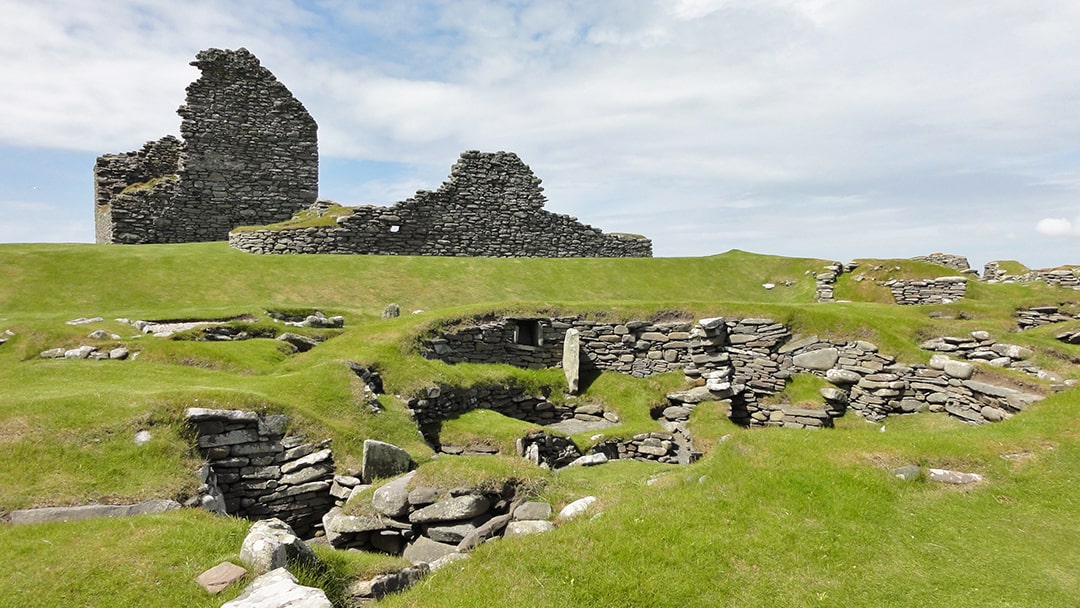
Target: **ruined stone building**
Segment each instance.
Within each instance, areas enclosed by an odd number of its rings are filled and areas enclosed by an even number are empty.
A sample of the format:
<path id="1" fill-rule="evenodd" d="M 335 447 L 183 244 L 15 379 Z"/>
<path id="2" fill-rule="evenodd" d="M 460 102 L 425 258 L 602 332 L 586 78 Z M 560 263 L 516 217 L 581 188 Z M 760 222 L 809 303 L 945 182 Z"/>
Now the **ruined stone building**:
<path id="1" fill-rule="evenodd" d="M 278 222 L 311 205 L 317 198 L 318 171 L 317 124 L 299 101 L 246 49 L 231 50 L 208 49 L 197 54 L 194 64 L 203 74 L 188 87 L 185 105 L 179 107 L 182 140 L 169 136 L 146 144 L 140 151 L 99 156 L 94 169 L 96 238 L 98 243 L 171 243 L 225 240 L 232 227 Z"/>
<path id="2" fill-rule="evenodd" d="M 203 74 L 187 88 L 186 104 L 180 108 L 182 140 L 171 136 L 147 143 L 140 151 L 100 156 L 94 168 L 96 235 L 97 243 L 173 243 L 228 240 L 235 248 L 254 253 L 314 253 L 518 257 L 651 257 L 651 241 L 638 235 L 606 234 L 571 217 L 546 211 L 540 181 L 514 153 L 466 151 L 452 168 L 450 178 L 435 191 L 419 191 L 414 197 L 388 207 L 365 206 L 335 209 L 334 222 L 265 227 L 284 222 L 303 210 L 309 218 L 323 215 L 331 205 L 316 201 L 318 185 L 317 125 L 301 103 L 249 51 L 210 49 L 198 53 L 193 63 Z M 265 228 L 236 231 L 241 226 Z"/>

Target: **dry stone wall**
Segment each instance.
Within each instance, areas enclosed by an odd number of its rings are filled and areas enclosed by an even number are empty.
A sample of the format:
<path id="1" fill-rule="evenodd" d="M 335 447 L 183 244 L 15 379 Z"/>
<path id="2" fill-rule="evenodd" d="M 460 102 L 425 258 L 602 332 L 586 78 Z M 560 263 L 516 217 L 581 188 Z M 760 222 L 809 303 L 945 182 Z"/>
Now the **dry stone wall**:
<path id="1" fill-rule="evenodd" d="M 283 415 L 265 416 L 249 411 L 188 408 L 185 419 L 196 429 L 198 450 L 208 462 L 202 493 L 211 500 L 222 499 L 224 510 L 229 514 L 256 520 L 276 518 L 286 522 L 302 535 L 309 535 L 335 501 L 330 491 L 334 478 L 334 464 L 328 441 L 317 443 L 306 442 L 302 437 L 284 435 L 286 419 Z"/>
<path id="2" fill-rule="evenodd" d="M 180 107 L 182 141 L 170 136 L 149 143 L 137 152 L 101 156 L 95 166 L 95 214 L 97 243 L 171 243 L 225 240 L 229 231 L 237 226 L 280 222 L 314 203 L 317 195 L 318 174 L 317 125 L 301 103 L 246 49 L 232 50 L 209 49 L 198 53 L 192 65 L 201 70 L 201 77 L 188 87 L 186 104 Z"/>
<path id="3" fill-rule="evenodd" d="M 960 276 L 951 276 L 920 280 L 894 280 L 886 282 L 885 285 L 890 288 L 897 304 L 904 305 L 939 304 L 947 304 L 961 300 L 966 296 L 967 278 Z"/>
<path id="4" fill-rule="evenodd" d="M 350 208 L 347 214 L 338 216 L 333 226 L 233 231 L 228 241 L 235 248 L 252 253 L 269 254 L 295 253 L 518 257 L 647 257 L 652 255 L 651 240 L 636 236 L 604 233 L 569 216 L 545 211 L 540 179 L 514 153 L 466 151 L 452 168 L 448 180 L 435 191 L 420 191 L 413 197 L 389 207 L 367 206 Z M 326 205 L 312 207 L 312 213 L 321 213 Z"/>
<path id="5" fill-rule="evenodd" d="M 727 319 L 716 317 L 698 321 L 606 323 L 569 317 L 544 320 L 547 343 L 541 347 L 550 361 L 561 349 L 566 330 L 572 327 L 581 332 L 581 365 L 643 377 L 678 369 L 698 385 L 695 389 L 667 396 L 675 409 L 663 414 L 672 424 L 685 419 L 685 412 L 703 401 L 729 400 L 731 419 L 747 426 L 832 427 L 831 420 L 850 409 L 875 422 L 891 415 L 923 411 L 944 412 L 971 422 L 1000 421 L 1042 397 L 1030 391 L 997 386 L 974 379 L 975 366 L 965 361 L 932 360 L 931 365 L 903 365 L 867 341 L 822 340 L 815 336 L 794 338 L 789 328 L 768 318 Z M 508 344 L 508 333 L 499 320 L 488 319 L 478 324 L 466 323 L 442 336 L 424 341 L 422 348 L 426 356 L 452 362 L 503 363 L 497 343 Z M 764 398 L 782 392 L 794 374 L 814 374 L 833 384 L 821 394 L 824 401 L 821 409 L 770 403 Z M 973 351 L 983 360 L 982 350 L 996 357 L 1009 356 L 1014 348 L 981 338 L 971 339 L 987 348 Z M 423 418 L 433 421 L 460 411 L 450 408 Z M 1009 366 L 1028 369 L 1016 361 L 1024 358 L 1018 351 Z M 544 419 L 532 418 L 543 425 L 557 416 L 552 412 Z M 477 351 L 473 346 L 484 342 L 491 347 Z M 517 412 L 513 417 L 525 419 L 526 412 Z M 459 407 L 461 412 L 476 405 Z"/>

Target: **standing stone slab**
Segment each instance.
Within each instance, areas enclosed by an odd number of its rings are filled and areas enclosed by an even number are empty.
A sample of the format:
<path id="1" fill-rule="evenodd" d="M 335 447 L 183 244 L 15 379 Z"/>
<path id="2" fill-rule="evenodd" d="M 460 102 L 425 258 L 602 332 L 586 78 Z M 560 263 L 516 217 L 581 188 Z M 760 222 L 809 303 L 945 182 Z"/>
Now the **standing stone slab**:
<path id="1" fill-rule="evenodd" d="M 364 483 L 372 483 L 373 479 L 393 477 L 408 472 L 412 464 L 412 460 L 407 451 L 388 443 L 374 440 L 364 440 L 361 470 L 361 477 Z"/>
<path id="2" fill-rule="evenodd" d="M 566 331 L 563 349 L 562 365 L 567 383 L 567 392 L 572 395 L 576 395 L 579 391 L 580 373 L 580 331 L 574 328 L 571 328 Z"/>

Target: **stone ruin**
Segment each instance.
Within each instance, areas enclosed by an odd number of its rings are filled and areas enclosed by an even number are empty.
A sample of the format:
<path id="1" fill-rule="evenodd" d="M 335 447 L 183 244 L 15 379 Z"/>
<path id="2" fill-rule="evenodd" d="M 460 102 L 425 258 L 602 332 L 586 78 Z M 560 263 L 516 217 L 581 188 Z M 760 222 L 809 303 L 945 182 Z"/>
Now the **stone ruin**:
<path id="1" fill-rule="evenodd" d="M 241 226 L 264 226 L 283 222 L 303 211 L 316 218 L 333 205 L 317 201 L 318 179 L 317 125 L 303 105 L 246 49 L 232 50 L 209 49 L 198 53 L 192 65 L 202 70 L 201 77 L 188 87 L 186 103 L 179 108 L 182 140 L 170 135 L 145 144 L 140 151 L 99 156 L 94 169 L 96 242 L 104 244 L 178 243 L 229 240 L 234 248 L 255 253 L 331 253 L 511 257 L 651 257 L 651 241 L 638 235 L 606 234 L 573 218 L 542 210 L 545 201 L 539 179 L 514 153 L 466 151 L 454 166 L 448 181 L 435 191 L 420 191 L 412 198 L 389 207 L 364 206 L 347 209 L 332 226 L 286 230 L 233 231 Z"/>
<path id="2" fill-rule="evenodd" d="M 652 257 L 651 241 L 638 235 L 610 234 L 579 222 L 576 218 L 543 210 L 545 200 L 541 181 L 515 153 L 467 151 L 456 162 L 447 181 L 434 191 L 420 191 L 413 197 L 389 207 L 365 206 L 341 208 L 318 203 L 307 213 L 312 219 L 332 212 L 335 220 L 329 225 L 235 230 L 229 234 L 230 245 L 245 252 L 266 254 L 303 253 L 512 257 Z"/>
<path id="3" fill-rule="evenodd" d="M 225 240 L 229 231 L 239 225 L 278 222 L 311 205 L 316 200 L 318 176 L 317 124 L 300 102 L 246 49 L 231 50 L 209 49 L 198 53 L 192 65 L 200 69 L 203 75 L 187 88 L 186 104 L 180 107 L 182 141 L 170 135 L 148 143 L 140 151 L 100 156 L 94 167 L 96 237 L 97 243 L 174 243 Z"/>

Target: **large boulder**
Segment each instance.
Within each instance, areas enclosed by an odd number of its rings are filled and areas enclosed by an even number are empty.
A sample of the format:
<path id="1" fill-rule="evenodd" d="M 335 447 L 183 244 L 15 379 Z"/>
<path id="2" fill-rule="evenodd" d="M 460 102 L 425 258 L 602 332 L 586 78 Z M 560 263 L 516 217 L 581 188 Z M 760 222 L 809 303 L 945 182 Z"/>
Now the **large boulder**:
<path id="1" fill-rule="evenodd" d="M 276 569 L 287 567 L 290 563 L 305 562 L 314 563 L 317 559 L 312 550 L 295 533 L 289 525 L 277 518 L 255 522 L 251 527 L 241 547 L 240 558 L 256 576 L 261 575 Z"/>
<path id="2" fill-rule="evenodd" d="M 372 497 L 372 506 L 380 513 L 391 518 L 401 518 L 408 514 L 410 503 L 409 499 L 410 493 L 408 486 L 416 472 L 412 472 L 388 483 L 375 490 Z"/>
<path id="3" fill-rule="evenodd" d="M 423 536 L 420 536 L 404 550 L 402 557 L 414 564 L 429 564 L 447 556 L 458 552 L 457 546 L 448 544 L 440 543 Z"/>
<path id="4" fill-rule="evenodd" d="M 361 470 L 361 477 L 364 483 L 371 483 L 375 479 L 393 477 L 409 471 L 413 461 L 407 451 L 391 444 L 374 440 L 364 440 Z"/>

